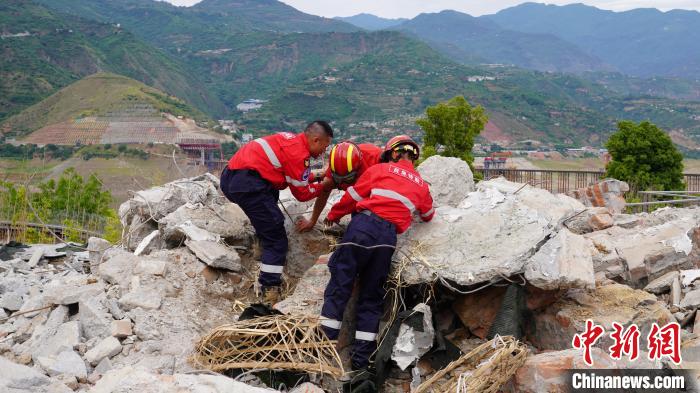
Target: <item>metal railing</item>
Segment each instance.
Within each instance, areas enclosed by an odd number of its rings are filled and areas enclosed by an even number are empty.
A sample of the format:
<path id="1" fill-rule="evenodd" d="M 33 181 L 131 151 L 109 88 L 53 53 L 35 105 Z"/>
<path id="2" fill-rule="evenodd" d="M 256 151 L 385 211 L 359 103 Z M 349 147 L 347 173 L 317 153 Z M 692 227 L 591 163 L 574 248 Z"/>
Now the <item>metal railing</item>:
<path id="1" fill-rule="evenodd" d="M 688 191 L 642 191 L 638 193 L 642 198 L 642 202 L 637 202 L 627 203 L 626 206 L 630 211 L 635 213 L 642 212 L 648 212 L 660 207 L 668 206 L 681 207 L 695 205 L 700 205 L 700 191 L 696 192 Z"/>
<path id="2" fill-rule="evenodd" d="M 519 169 L 488 169 L 478 168 L 474 171 L 479 173 L 486 179 L 502 176 L 511 181 L 521 183 L 528 183 L 534 186 L 545 189 L 554 193 L 565 193 L 574 190 L 587 187 L 596 183 L 604 178 L 604 171 L 541 170 Z M 691 192 L 700 192 L 700 174 L 684 174 L 684 179 L 686 186 L 686 191 Z"/>

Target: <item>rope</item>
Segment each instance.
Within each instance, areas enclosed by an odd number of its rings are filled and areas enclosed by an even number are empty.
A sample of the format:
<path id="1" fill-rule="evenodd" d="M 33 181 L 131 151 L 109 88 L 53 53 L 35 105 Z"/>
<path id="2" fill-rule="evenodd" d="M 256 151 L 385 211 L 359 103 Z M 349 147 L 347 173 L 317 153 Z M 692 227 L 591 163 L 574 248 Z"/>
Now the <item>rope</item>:
<path id="1" fill-rule="evenodd" d="M 13 315 L 3 318 L 0 319 L 0 321 L 5 321 L 22 315 L 27 314 L 38 311 L 41 311 L 47 309 L 52 308 L 56 305 L 48 305 L 50 306 L 45 306 L 43 307 L 25 311 L 21 312 L 15 313 Z"/>

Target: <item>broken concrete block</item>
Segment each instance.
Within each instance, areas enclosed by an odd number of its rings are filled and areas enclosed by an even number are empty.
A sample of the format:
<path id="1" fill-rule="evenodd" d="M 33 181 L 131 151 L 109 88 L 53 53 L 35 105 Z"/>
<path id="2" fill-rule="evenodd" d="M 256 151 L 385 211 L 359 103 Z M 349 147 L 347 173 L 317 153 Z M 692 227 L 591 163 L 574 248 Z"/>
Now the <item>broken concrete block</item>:
<path id="1" fill-rule="evenodd" d="M 127 287 L 133 274 L 133 270 L 139 258 L 132 254 L 121 249 L 119 252 L 111 256 L 99 266 L 99 276 L 109 283 L 118 285 L 122 287 Z"/>
<path id="2" fill-rule="evenodd" d="M 86 352 L 85 358 L 91 365 L 96 366 L 99 362 L 105 358 L 110 358 L 121 352 L 122 346 L 118 339 L 110 336 L 106 338 L 101 341 L 94 347 Z"/>
<path id="3" fill-rule="evenodd" d="M 545 190 L 510 182 L 501 178 L 478 183 L 476 192 L 471 192 L 458 208 L 442 207 L 436 209 L 436 215 L 430 223 L 413 225 L 399 240 L 397 258 L 408 262 L 402 273 L 403 280 L 408 284 L 435 282 L 435 275 L 462 285 L 472 285 L 499 279 L 503 276 L 510 276 L 523 271 L 525 264 L 557 230 L 560 222 L 584 208 L 580 202 L 560 194 L 554 195 Z"/>
<path id="4" fill-rule="evenodd" d="M 545 243 L 525 264 L 525 277 L 529 283 L 541 289 L 549 290 L 573 288 L 595 288 L 595 281 L 591 254 L 592 242 L 580 235 L 575 234 L 567 230 L 561 230 L 556 236 Z"/>
<path id="5" fill-rule="evenodd" d="M 391 359 L 395 361 L 401 370 L 406 370 L 407 367 L 415 362 L 432 348 L 435 332 L 432 323 L 432 314 L 429 306 L 423 303 L 416 305 L 412 310 L 423 315 L 423 321 L 422 331 L 417 330 L 406 324 L 401 324 L 397 338 L 392 350 L 392 354 Z"/>
<path id="6" fill-rule="evenodd" d="M 226 202 L 221 204 L 215 203 L 206 206 L 199 204 L 187 203 L 160 220 L 160 227 L 163 232 L 163 239 L 169 243 L 181 244 L 186 237 L 195 240 L 211 240 L 216 241 L 216 239 L 209 239 L 195 236 L 190 226 L 232 241 L 251 238 L 254 234 L 252 227 L 246 215 L 238 205 Z M 187 228 L 181 226 L 186 224 Z"/>
<path id="7" fill-rule="evenodd" d="M 681 298 L 682 295 L 681 290 L 680 280 L 679 277 L 675 277 L 672 283 L 671 288 L 671 305 L 676 306 L 680 306 Z"/>
<path id="8" fill-rule="evenodd" d="M 148 216 L 135 215 L 124 225 L 125 233 L 125 243 L 127 251 L 134 251 L 143 240 L 154 231 L 158 229 L 157 222 L 153 220 Z"/>
<path id="9" fill-rule="evenodd" d="M 65 374 L 61 374 L 51 378 L 54 383 L 50 386 L 49 390 L 53 393 L 58 393 L 54 390 L 56 385 L 61 386 L 59 389 L 63 389 L 61 385 L 63 385 L 71 391 L 77 391 L 80 385 L 76 377 L 69 375 Z"/>
<path id="10" fill-rule="evenodd" d="M 690 270 L 684 270 L 680 272 L 681 283 L 683 287 L 688 287 L 692 285 L 696 280 L 700 279 L 700 269 L 694 269 Z"/>
<path id="11" fill-rule="evenodd" d="M 44 369 L 48 372 L 49 376 L 56 376 L 62 374 L 72 375 L 78 379 L 83 379 L 87 378 L 87 371 L 86 366 L 82 358 L 76 352 L 67 349 L 59 353 L 53 360 L 49 367 Z"/>
<path id="12" fill-rule="evenodd" d="M 196 226 L 190 221 L 187 221 L 178 225 L 171 227 L 169 234 L 165 236 L 166 241 L 171 244 L 175 243 L 176 245 L 180 245 L 184 241 L 188 240 L 197 241 L 206 241 L 217 242 L 220 240 L 220 236 L 216 234 L 200 228 Z"/>
<path id="13" fill-rule="evenodd" d="M 685 294 L 685 295 L 680 303 L 680 307 L 688 309 L 700 307 L 700 289 L 695 289 Z"/>
<path id="14" fill-rule="evenodd" d="M 248 393 L 274 393 L 274 390 L 250 386 L 222 375 L 192 374 L 174 374 L 165 378 L 159 374 L 148 371 L 142 368 L 129 366 L 109 371 L 100 379 L 90 391 L 90 393 L 131 392 L 178 392 L 183 391 L 215 393 L 243 392 Z"/>
<path id="15" fill-rule="evenodd" d="M 35 369 L 15 363 L 3 357 L 0 357 L 0 391 L 11 392 L 35 392 L 46 391 L 51 383 L 49 378 Z"/>
<path id="16" fill-rule="evenodd" d="M 110 325 L 112 318 L 106 305 L 106 296 L 103 292 L 98 295 L 82 297 L 78 304 L 79 311 L 78 314 L 82 332 L 84 337 L 88 339 L 97 338 L 102 338 L 108 336 L 110 332 Z"/>
<path id="17" fill-rule="evenodd" d="M 97 374 L 103 375 L 113 369 L 113 366 L 110 359 L 106 356 L 105 358 L 101 360 L 97 366 L 95 367 L 94 372 L 99 373 Z"/>
<path id="18" fill-rule="evenodd" d="M 81 298 L 89 298 L 104 293 L 104 285 L 101 283 L 87 284 L 86 276 L 77 281 L 68 282 L 62 285 L 62 282 L 51 283 L 47 285 L 44 292 L 46 300 L 54 304 L 68 305 L 78 303 Z"/>
<path id="19" fill-rule="evenodd" d="M 594 207 L 606 207 L 612 213 L 622 213 L 626 205 L 624 194 L 629 191 L 629 184 L 615 179 L 606 179 L 596 184 L 585 188 L 568 192 L 567 195 L 572 197 L 582 202 L 585 206 Z"/>
<path id="20" fill-rule="evenodd" d="M 134 251 L 134 255 L 138 256 L 143 255 L 148 255 L 152 251 L 157 249 L 160 242 L 159 235 L 161 231 L 155 230 L 152 232 L 144 238 L 143 238 Z"/>
<path id="21" fill-rule="evenodd" d="M 467 196 L 467 194 L 475 190 L 473 175 L 467 163 L 459 158 L 434 155 L 428 158 L 417 167 L 418 172 L 424 180 L 430 185 L 430 189 L 433 200 L 435 206 L 448 206 L 457 207 Z"/>
<path id="22" fill-rule="evenodd" d="M 157 260 L 143 259 L 138 261 L 133 271 L 134 274 L 142 275 L 146 275 L 165 276 L 167 265 L 167 261 Z"/>
<path id="23" fill-rule="evenodd" d="M 608 228 L 614 225 L 614 221 L 613 217 L 606 207 L 589 207 L 582 213 L 573 217 L 565 222 L 565 226 L 572 232 L 578 234 L 584 234 L 601 230 Z"/>
<path id="24" fill-rule="evenodd" d="M 324 291 L 330 279 L 330 273 L 327 264 L 316 264 L 308 270 L 298 283 L 293 294 L 280 302 L 274 305 L 274 308 L 285 314 L 294 314 L 318 316 L 320 315 L 324 299 Z"/>
<path id="25" fill-rule="evenodd" d="M 72 321 L 61 324 L 55 331 L 47 331 L 36 338 L 32 337 L 32 342 L 28 344 L 32 359 L 37 360 L 39 356 L 50 357 L 55 356 L 65 349 L 72 349 L 80 343 L 80 326 L 78 321 Z"/>
<path id="26" fill-rule="evenodd" d="M 680 274 L 676 271 L 671 271 L 656 279 L 649 283 L 644 289 L 645 291 L 659 295 L 660 294 L 670 291 L 673 282 Z"/>
<path id="27" fill-rule="evenodd" d="M 188 202 L 208 205 L 219 196 L 217 189 L 219 180 L 207 173 L 198 177 L 178 180 L 146 190 L 136 192 L 133 198 L 122 204 L 119 209 L 120 220 L 128 222 L 131 217 L 135 216 L 148 217 L 158 221 Z"/>
<path id="28" fill-rule="evenodd" d="M 534 314 L 534 331 L 528 336 L 531 343 L 541 350 L 559 350 L 571 348 L 572 337 L 584 330 L 586 321 L 589 319 L 602 326 L 608 331 L 612 331 L 612 323 L 617 322 L 626 327 L 633 323 L 640 327 L 641 337 L 646 337 L 654 321 L 661 326 L 675 320 L 664 303 L 657 301 L 656 296 L 645 291 L 633 289 L 625 285 L 617 284 L 599 286 L 595 291 L 587 291 L 579 289 L 568 290 L 565 295 L 552 305 Z M 609 336 L 604 336 L 595 345 L 606 349 L 613 343 Z"/>
<path id="29" fill-rule="evenodd" d="M 650 215 L 650 219 L 642 225 L 631 229 L 625 229 L 617 226 L 585 235 L 587 238 L 591 239 L 599 250 L 604 249 L 608 252 L 613 252 L 622 259 L 626 269 L 627 280 L 634 285 L 640 286 L 648 280 L 653 280 L 671 271 L 696 267 L 697 259 L 692 253 L 699 242 L 693 235 L 700 219 L 700 213 L 689 209 L 677 209 L 673 215 L 658 213 Z"/>
<path id="30" fill-rule="evenodd" d="M 624 214 L 615 214 L 613 217 L 615 227 L 618 226 L 626 229 L 630 229 L 636 227 L 642 223 L 642 219 L 638 215 Z"/>
<path id="31" fill-rule="evenodd" d="M 32 255 L 28 262 L 28 267 L 32 268 L 36 267 L 41 259 L 44 255 L 44 251 L 45 252 L 43 248 L 37 248 Z"/>
<path id="32" fill-rule="evenodd" d="M 201 261 L 210 266 L 216 268 L 220 268 L 238 272 L 242 269 L 240 256 L 238 254 L 234 249 L 230 249 L 218 243 L 211 241 L 199 241 L 187 240 L 185 244 Z"/>
<path id="33" fill-rule="evenodd" d="M 148 310 L 152 310 L 160 308 L 162 300 L 160 293 L 155 290 L 147 288 L 140 288 L 123 295 L 119 300 L 119 304 L 124 310 L 128 311 L 139 307 Z"/>
<path id="34" fill-rule="evenodd" d="M 584 363 L 581 351 L 577 349 L 571 349 L 530 355 L 523 366 L 516 372 L 511 389 L 505 389 L 505 391 L 528 393 L 553 392 L 564 392 L 570 390 L 571 382 L 568 372 L 572 369 L 661 369 L 661 363 L 647 360 L 646 356 L 641 356 L 634 362 L 625 359 L 617 360 L 612 359 L 603 349 L 593 347 L 591 353 L 594 367 L 589 367 Z"/>
<path id="35" fill-rule="evenodd" d="M 23 299 L 22 295 L 16 292 L 10 292 L 0 295 L 0 308 L 6 309 L 12 311 L 16 311 L 21 309 L 24 303 L 24 299 Z"/>
<path id="36" fill-rule="evenodd" d="M 133 334 L 132 329 L 132 322 L 128 319 L 123 319 L 121 320 L 116 320 L 112 321 L 111 326 L 111 336 L 119 338 L 124 338 Z"/>
<path id="37" fill-rule="evenodd" d="M 95 272 L 97 268 L 101 262 L 101 258 L 106 250 L 111 247 L 111 243 L 107 240 L 95 237 L 90 237 L 88 240 L 88 249 L 90 261 L 91 271 Z"/>

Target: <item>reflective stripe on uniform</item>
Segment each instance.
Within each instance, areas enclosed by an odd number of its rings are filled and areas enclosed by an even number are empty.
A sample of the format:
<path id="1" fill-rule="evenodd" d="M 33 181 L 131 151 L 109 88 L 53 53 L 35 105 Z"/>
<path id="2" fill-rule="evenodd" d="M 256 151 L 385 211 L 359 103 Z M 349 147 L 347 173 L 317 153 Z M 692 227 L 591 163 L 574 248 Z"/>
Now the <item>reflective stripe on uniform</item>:
<path id="1" fill-rule="evenodd" d="M 356 331 L 355 335 L 355 339 L 359 340 L 368 341 L 372 341 L 376 340 L 377 334 L 375 333 L 359 331 Z"/>
<path id="2" fill-rule="evenodd" d="M 263 149 L 273 167 L 277 168 L 281 168 L 281 164 L 278 158 L 273 150 L 267 141 L 263 139 L 255 139 L 254 142 L 258 143 Z"/>
<path id="3" fill-rule="evenodd" d="M 363 198 L 358 194 L 354 188 L 354 187 L 351 186 L 346 190 L 351 197 L 356 201 L 359 202 L 363 200 Z"/>
<path id="4" fill-rule="evenodd" d="M 285 178 L 286 182 L 294 186 L 299 187 L 304 187 L 309 185 L 308 181 L 302 181 L 296 180 L 288 176 L 285 176 Z"/>
<path id="5" fill-rule="evenodd" d="M 402 195 L 394 191 L 385 189 L 371 189 L 371 196 L 380 196 L 389 198 L 394 199 L 404 204 L 409 210 L 412 214 L 415 210 L 415 206 L 409 199 Z"/>
<path id="6" fill-rule="evenodd" d="M 260 267 L 260 271 L 263 272 L 268 273 L 279 274 L 283 273 L 284 266 L 271 265 L 267 264 L 261 264 Z"/>
<path id="7" fill-rule="evenodd" d="M 430 216 L 430 215 L 434 213 L 435 209 L 433 208 L 430 209 L 430 210 L 422 214 L 421 213 L 421 217 L 425 218 Z"/>
<path id="8" fill-rule="evenodd" d="M 337 320 L 330 319 L 326 319 L 326 318 L 322 316 L 320 322 L 321 325 L 329 328 L 338 330 L 341 328 L 342 322 Z"/>

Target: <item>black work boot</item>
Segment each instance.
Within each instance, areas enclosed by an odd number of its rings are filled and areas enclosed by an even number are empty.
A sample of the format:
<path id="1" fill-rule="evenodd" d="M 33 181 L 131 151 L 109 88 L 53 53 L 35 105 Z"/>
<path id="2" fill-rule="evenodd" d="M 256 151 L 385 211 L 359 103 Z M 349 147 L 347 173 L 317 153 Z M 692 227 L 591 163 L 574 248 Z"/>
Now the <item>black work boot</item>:
<path id="1" fill-rule="evenodd" d="M 281 300 L 281 288 L 278 286 L 271 286 L 269 287 L 262 287 L 261 293 L 262 295 L 261 303 L 266 304 L 271 306 L 277 303 Z"/>
<path id="2" fill-rule="evenodd" d="M 368 366 L 364 367 L 357 367 L 353 363 L 352 368 L 353 374 L 351 380 L 347 382 L 343 385 L 343 393 L 377 393 L 378 391 L 375 381 L 376 376 L 374 370 Z"/>

